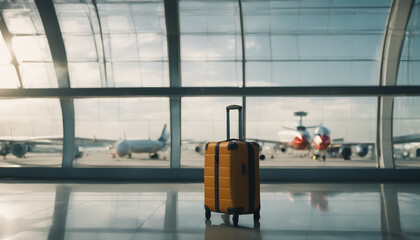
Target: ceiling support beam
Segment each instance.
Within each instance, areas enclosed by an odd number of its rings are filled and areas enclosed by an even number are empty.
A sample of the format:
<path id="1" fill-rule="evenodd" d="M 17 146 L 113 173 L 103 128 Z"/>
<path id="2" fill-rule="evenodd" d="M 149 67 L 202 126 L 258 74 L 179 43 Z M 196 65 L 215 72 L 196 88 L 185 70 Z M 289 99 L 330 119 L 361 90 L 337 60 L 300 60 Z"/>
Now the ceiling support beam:
<path id="1" fill-rule="evenodd" d="M 15 54 L 14 50 L 12 46 L 12 39 L 13 35 L 10 32 L 8 28 L 5 20 L 3 15 L 1 11 L 0 12 L 0 30 L 3 37 L 5 43 L 9 51 L 11 58 L 11 62 L 14 67 L 16 71 L 19 82 L 19 88 L 23 88 L 23 83 L 22 78 L 20 73 L 19 64 Z"/>
<path id="2" fill-rule="evenodd" d="M 99 32 L 99 36 L 96 36 L 95 31 L 94 22 L 93 24 L 94 18 L 89 10 L 89 18 L 91 26 L 92 33 L 95 41 L 95 44 L 98 58 L 98 62 L 103 64 L 102 65 L 103 69 L 101 69 L 101 73 L 103 76 L 102 80 L 101 78 L 101 83 L 103 87 L 110 87 L 107 76 L 108 73 L 107 68 L 107 64 L 106 57 L 105 48 L 102 25 L 101 18 L 99 12 L 99 11 L 96 0 L 92 0 L 92 4 L 94 8 L 94 12 L 96 16 L 96 20 L 98 21 Z M 98 41 L 98 37 L 99 39 L 101 41 Z M 89 4 L 88 7 L 89 9 Z"/>
<path id="3" fill-rule="evenodd" d="M 57 16 L 55 10 L 53 0 L 35 0 L 45 31 L 51 52 L 59 88 L 66 89 L 70 89 L 70 82 L 66 52 Z M 73 160 L 75 156 L 75 123 L 73 97 L 60 97 L 60 101 L 62 113 L 63 129 L 63 143 L 62 168 L 71 168 L 73 165 Z"/>
<path id="4" fill-rule="evenodd" d="M 406 29 L 413 4 L 413 0 L 392 0 L 386 30 L 384 35 L 383 48 L 380 69 L 379 86 L 385 86 L 389 87 L 396 86 L 396 82 L 398 73 L 400 59 L 403 46 Z M 392 139 L 393 115 L 393 110 L 394 96 L 380 96 L 378 99 L 377 141 L 376 148 L 380 168 L 394 168 L 395 164 L 393 160 L 393 143 Z"/>
<path id="5" fill-rule="evenodd" d="M 130 88 L 86 88 L 24 89 L 0 89 L 0 96 L 3 98 L 57 98 L 61 97 L 72 98 L 124 97 L 210 97 L 237 96 L 260 97 L 355 97 L 402 96 L 420 96 L 420 86 L 353 86 L 343 87 L 345 86 L 335 87 L 248 87 L 244 88 L 230 87 L 179 87 L 169 88 L 165 87 L 161 88 L 156 87 Z"/>
<path id="6" fill-rule="evenodd" d="M 164 0 L 165 15 L 167 39 L 170 85 L 171 88 L 177 88 L 181 87 L 181 75 L 180 38 L 179 13 L 178 0 Z M 178 96 L 170 96 L 170 121 L 171 155 L 170 164 L 171 168 L 180 168 L 181 131 L 181 98 Z"/>
<path id="7" fill-rule="evenodd" d="M 242 87 L 245 88 L 246 86 L 246 62 L 245 41 L 244 24 L 243 11 L 242 4 L 242 0 L 238 0 L 239 12 L 240 22 L 241 40 L 242 60 Z M 242 114 L 243 124 L 242 122 L 243 130 L 243 139 L 246 139 L 246 106 L 246 96 L 242 96 Z"/>

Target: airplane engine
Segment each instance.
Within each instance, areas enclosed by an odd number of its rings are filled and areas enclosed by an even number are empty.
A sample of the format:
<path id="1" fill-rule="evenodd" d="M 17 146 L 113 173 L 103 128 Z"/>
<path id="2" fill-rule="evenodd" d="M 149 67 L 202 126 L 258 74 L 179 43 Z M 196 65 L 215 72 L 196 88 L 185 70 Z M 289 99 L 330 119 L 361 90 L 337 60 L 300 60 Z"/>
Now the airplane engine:
<path id="1" fill-rule="evenodd" d="M 356 148 L 356 154 L 361 157 L 363 157 L 367 155 L 368 153 L 368 147 L 367 145 L 359 144 L 361 145 L 357 145 Z"/>
<path id="2" fill-rule="evenodd" d="M 339 150 L 339 154 L 343 157 L 344 160 L 350 160 L 350 157 L 352 153 L 351 148 L 348 146 L 341 146 Z"/>
<path id="3" fill-rule="evenodd" d="M 10 150 L 8 144 L 4 143 L 3 142 L 0 146 L 0 155 L 2 156 L 6 156 L 8 154 Z"/>
<path id="4" fill-rule="evenodd" d="M 28 148 L 26 144 L 20 142 L 16 142 L 11 144 L 11 153 L 15 156 L 19 158 L 22 158 L 27 152 Z"/>
<path id="5" fill-rule="evenodd" d="M 125 140 L 121 142 L 116 146 L 116 151 L 118 155 L 118 156 L 122 157 L 126 155 L 129 155 L 131 152 L 130 146 Z"/>
<path id="6" fill-rule="evenodd" d="M 287 148 L 285 147 L 281 147 L 280 149 L 282 153 L 286 152 Z"/>
<path id="7" fill-rule="evenodd" d="M 197 145 L 195 148 L 195 152 L 201 154 L 205 153 L 203 151 L 203 147 L 201 145 Z"/>

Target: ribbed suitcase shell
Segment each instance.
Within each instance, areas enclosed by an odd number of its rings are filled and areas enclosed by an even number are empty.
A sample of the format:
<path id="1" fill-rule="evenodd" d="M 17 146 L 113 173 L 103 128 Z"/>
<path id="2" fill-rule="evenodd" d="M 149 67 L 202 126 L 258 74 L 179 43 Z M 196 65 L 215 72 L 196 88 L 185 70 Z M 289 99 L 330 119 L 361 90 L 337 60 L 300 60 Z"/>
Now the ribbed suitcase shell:
<path id="1" fill-rule="evenodd" d="M 253 148 L 253 153 L 254 157 L 253 162 L 254 168 L 252 172 L 248 171 L 251 168 L 248 156 L 249 155 L 247 142 L 234 140 L 220 142 L 218 153 L 218 172 L 219 176 L 218 187 L 218 209 L 216 200 L 217 196 L 215 177 L 216 170 L 215 168 L 216 148 L 217 142 L 211 142 L 206 145 L 205 156 L 204 178 L 205 194 L 205 204 L 212 212 L 233 213 L 236 211 L 240 214 L 247 214 L 259 211 L 260 205 L 260 189 L 259 166 L 259 146 L 254 143 L 250 143 Z M 254 194 L 254 199 L 250 198 L 250 188 L 252 181 L 256 181 L 253 188 Z M 254 201 L 253 208 L 250 209 L 250 202 Z"/>

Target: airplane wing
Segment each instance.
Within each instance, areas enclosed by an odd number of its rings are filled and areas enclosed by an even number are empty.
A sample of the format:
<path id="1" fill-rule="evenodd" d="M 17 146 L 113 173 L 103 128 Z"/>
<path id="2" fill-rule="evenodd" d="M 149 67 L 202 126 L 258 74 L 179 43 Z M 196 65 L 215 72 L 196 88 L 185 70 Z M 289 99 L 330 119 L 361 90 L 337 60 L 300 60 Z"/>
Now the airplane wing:
<path id="1" fill-rule="evenodd" d="M 36 137 L 14 136 L 3 136 L 1 137 L 0 138 L 0 142 L 21 142 L 30 143 L 36 145 L 61 145 L 64 139 L 60 136 L 44 136 Z M 75 144 L 79 146 L 88 147 L 92 147 L 107 146 L 114 145 L 116 141 L 114 140 L 104 139 L 88 138 L 84 138 L 76 137 L 75 140 Z"/>
<path id="2" fill-rule="evenodd" d="M 329 148 L 340 148 L 342 146 L 347 146 L 364 145 L 373 145 L 376 143 L 374 142 L 348 142 L 344 141 L 344 138 L 335 138 L 337 139 L 332 139 L 331 143 Z"/>
<path id="3" fill-rule="evenodd" d="M 400 136 L 393 137 L 393 143 L 396 144 L 409 143 L 420 142 L 420 134 L 412 134 L 408 135 Z"/>
<path id="4" fill-rule="evenodd" d="M 347 146 L 364 145 L 375 145 L 375 143 L 373 142 L 337 142 L 339 143 L 335 142 L 332 142 L 329 147 L 330 148 L 338 148 L 342 146 Z"/>
<path id="5" fill-rule="evenodd" d="M 31 137 L 22 136 L 2 136 L 0 137 L 0 141 L 1 143 L 8 142 L 22 142 L 34 144 L 45 145 L 54 145 L 61 144 L 62 142 L 62 137 L 54 136 Z"/>
<path id="6" fill-rule="evenodd" d="M 75 144 L 82 147 L 104 147 L 111 146 L 115 145 L 116 141 L 116 140 L 105 139 L 87 138 L 76 137 L 75 140 Z"/>
<path id="7" fill-rule="evenodd" d="M 252 141 L 260 143 L 269 143 L 281 145 L 288 145 L 291 143 L 283 141 L 269 140 L 262 139 L 252 138 L 246 138 L 247 141 Z"/>

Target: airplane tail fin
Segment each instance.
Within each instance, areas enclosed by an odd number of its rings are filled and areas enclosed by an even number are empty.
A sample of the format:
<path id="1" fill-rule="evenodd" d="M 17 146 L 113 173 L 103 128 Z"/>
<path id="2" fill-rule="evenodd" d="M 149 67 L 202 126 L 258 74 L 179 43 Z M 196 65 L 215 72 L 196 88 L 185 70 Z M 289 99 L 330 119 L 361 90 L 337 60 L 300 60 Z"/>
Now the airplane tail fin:
<path id="1" fill-rule="evenodd" d="M 165 124 L 163 128 L 162 133 L 159 139 L 157 140 L 164 143 L 166 143 L 168 139 L 168 135 L 166 131 L 167 125 Z"/>

